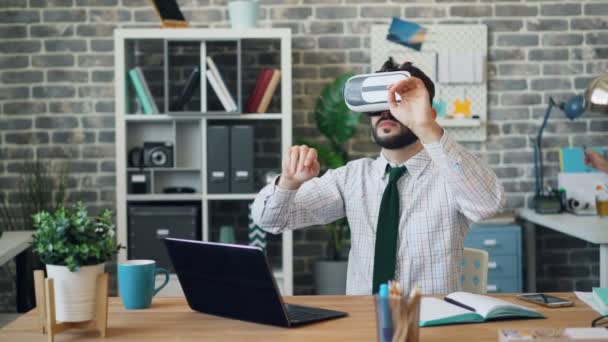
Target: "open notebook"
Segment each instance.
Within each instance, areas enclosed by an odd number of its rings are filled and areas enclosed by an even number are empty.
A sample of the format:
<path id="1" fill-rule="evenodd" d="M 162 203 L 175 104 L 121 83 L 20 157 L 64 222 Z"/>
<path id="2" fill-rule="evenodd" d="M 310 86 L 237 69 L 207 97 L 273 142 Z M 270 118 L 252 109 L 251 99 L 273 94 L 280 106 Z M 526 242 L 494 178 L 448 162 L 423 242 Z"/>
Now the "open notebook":
<path id="1" fill-rule="evenodd" d="M 506 318 L 545 318 L 542 314 L 532 309 L 495 298 L 486 296 L 463 292 L 456 292 L 446 296 L 447 299 L 460 305 L 450 303 L 450 302 L 436 298 L 426 297 L 422 298 L 420 317 L 420 327 L 450 324 L 483 322 L 488 320 Z"/>

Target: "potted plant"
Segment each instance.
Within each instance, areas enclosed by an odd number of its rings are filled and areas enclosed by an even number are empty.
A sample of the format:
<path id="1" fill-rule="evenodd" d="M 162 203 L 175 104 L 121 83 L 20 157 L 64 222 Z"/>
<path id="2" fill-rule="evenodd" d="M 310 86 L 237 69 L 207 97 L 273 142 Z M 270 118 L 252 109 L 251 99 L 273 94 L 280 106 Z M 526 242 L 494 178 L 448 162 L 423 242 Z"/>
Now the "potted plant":
<path id="1" fill-rule="evenodd" d="M 81 201 L 67 208 L 61 206 L 52 213 L 41 211 L 33 216 L 35 232 L 33 238 L 33 251 L 42 261 L 46 265 L 47 277 L 54 278 L 56 320 L 63 322 L 78 322 L 90 320 L 94 317 L 95 307 L 96 279 L 98 275 L 104 272 L 104 263 L 111 260 L 120 247 L 116 242 L 115 235 L 115 227 L 112 220 L 113 214 L 110 210 L 103 211 L 100 216 L 90 217 L 87 210 Z"/>
<path id="2" fill-rule="evenodd" d="M 14 171 L 18 176 L 15 189 L 3 189 L 0 199 L 0 229 L 6 231 L 27 231 L 33 229 L 33 214 L 43 211 L 54 211 L 58 206 L 63 205 L 66 198 L 66 191 L 70 166 L 68 162 L 52 163 L 47 160 L 36 160 L 17 163 L 14 167 Z M 22 280 L 18 284 L 17 311 L 24 312 L 31 310 L 35 305 L 33 270 L 42 267 L 42 263 L 28 250 L 22 253 L 20 269 Z M 12 272 L 9 268 L 5 268 L 8 272 Z"/>
<path id="3" fill-rule="evenodd" d="M 314 116 L 317 128 L 327 140 L 326 145 L 312 142 L 303 142 L 306 144 L 317 149 L 319 161 L 323 169 L 334 169 L 344 165 L 350 160 L 346 144 L 356 133 L 359 125 L 361 114 L 350 110 L 346 105 L 343 98 L 343 88 L 346 81 L 352 74 L 346 73 L 330 83 L 324 86 L 319 97 L 315 103 Z M 348 224 L 344 218 L 333 223 L 326 225 L 329 235 L 329 241 L 327 247 L 327 259 L 316 261 L 314 270 L 317 294 L 344 294 L 346 283 L 347 257 L 345 251 L 346 243 L 349 238 Z"/>

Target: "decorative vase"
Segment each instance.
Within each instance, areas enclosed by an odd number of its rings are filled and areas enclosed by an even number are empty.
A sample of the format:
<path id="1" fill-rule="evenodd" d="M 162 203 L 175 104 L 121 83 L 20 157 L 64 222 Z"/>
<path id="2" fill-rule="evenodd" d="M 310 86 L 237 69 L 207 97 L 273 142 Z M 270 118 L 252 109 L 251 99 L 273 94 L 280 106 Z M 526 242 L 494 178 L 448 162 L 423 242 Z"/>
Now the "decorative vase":
<path id="1" fill-rule="evenodd" d="M 47 274 L 47 278 L 52 278 L 54 285 L 56 320 L 60 322 L 78 322 L 87 321 L 93 319 L 95 314 L 96 286 L 98 275 L 104 273 L 104 263 L 101 264 L 81 267 L 72 273 L 66 266 L 50 265 L 46 265 Z"/>
<path id="2" fill-rule="evenodd" d="M 230 19 L 231 27 L 236 29 L 241 28 L 253 28 L 257 27 L 258 15 L 258 0 L 239 0 L 237 1 L 230 1 L 228 4 Z"/>
<path id="3" fill-rule="evenodd" d="M 314 272 L 316 293 L 320 295 L 343 295 L 346 293 L 347 261 L 340 261 L 320 260 L 315 263 Z"/>

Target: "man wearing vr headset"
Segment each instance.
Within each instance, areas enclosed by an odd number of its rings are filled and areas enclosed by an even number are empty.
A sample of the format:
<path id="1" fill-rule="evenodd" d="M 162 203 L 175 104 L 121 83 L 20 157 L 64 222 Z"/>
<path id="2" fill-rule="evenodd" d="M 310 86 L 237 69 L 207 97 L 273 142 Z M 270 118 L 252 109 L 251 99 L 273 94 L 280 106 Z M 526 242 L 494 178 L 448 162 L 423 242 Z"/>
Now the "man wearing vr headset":
<path id="1" fill-rule="evenodd" d="M 405 70 L 412 76 L 388 87 L 388 99 L 390 110 L 370 114 L 373 141 L 382 148 L 379 157 L 358 159 L 318 177 L 320 167 L 315 150 L 306 146 L 294 146 L 289 149 L 282 162 L 282 172 L 277 181 L 265 187 L 256 198 L 253 205 L 253 221 L 270 233 L 316 225 L 328 224 L 346 216 L 350 226 L 351 236 L 346 293 L 353 295 L 366 295 L 377 293 L 379 285 L 391 279 L 398 280 L 406 292 L 418 285 L 424 294 L 439 294 L 457 291 L 460 287 L 464 240 L 470 223 L 492 216 L 500 210 L 504 203 L 504 191 L 495 174 L 489 167 L 455 141 L 436 121 L 436 113 L 432 106 L 434 83 L 419 69 L 409 63 L 396 66 L 390 58 L 378 72 Z M 396 94 L 403 100 L 397 103 Z"/>

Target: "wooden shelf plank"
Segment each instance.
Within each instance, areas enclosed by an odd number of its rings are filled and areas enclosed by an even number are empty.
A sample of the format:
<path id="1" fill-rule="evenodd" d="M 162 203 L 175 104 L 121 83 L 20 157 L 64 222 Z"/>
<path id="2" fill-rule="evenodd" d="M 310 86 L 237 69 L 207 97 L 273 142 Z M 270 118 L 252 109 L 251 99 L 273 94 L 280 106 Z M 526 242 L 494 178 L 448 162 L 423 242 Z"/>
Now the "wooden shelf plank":
<path id="1" fill-rule="evenodd" d="M 175 200 L 173 201 L 192 200 L 202 200 L 202 194 L 198 193 L 192 194 L 131 194 L 127 195 L 127 201 L 170 201 Z"/>
<path id="2" fill-rule="evenodd" d="M 154 122 L 159 121 L 163 122 L 165 121 L 169 122 L 174 121 L 185 121 L 198 120 L 203 118 L 217 120 L 281 120 L 283 116 L 279 113 L 253 113 L 249 114 L 227 113 L 217 112 L 219 113 L 195 113 L 174 115 L 160 114 L 153 114 L 149 115 L 143 114 L 128 114 L 124 116 L 126 121 L 131 122 Z"/>
<path id="3" fill-rule="evenodd" d="M 257 195 L 257 193 L 253 193 L 255 194 L 207 194 L 206 197 L 209 200 L 254 200 Z"/>

